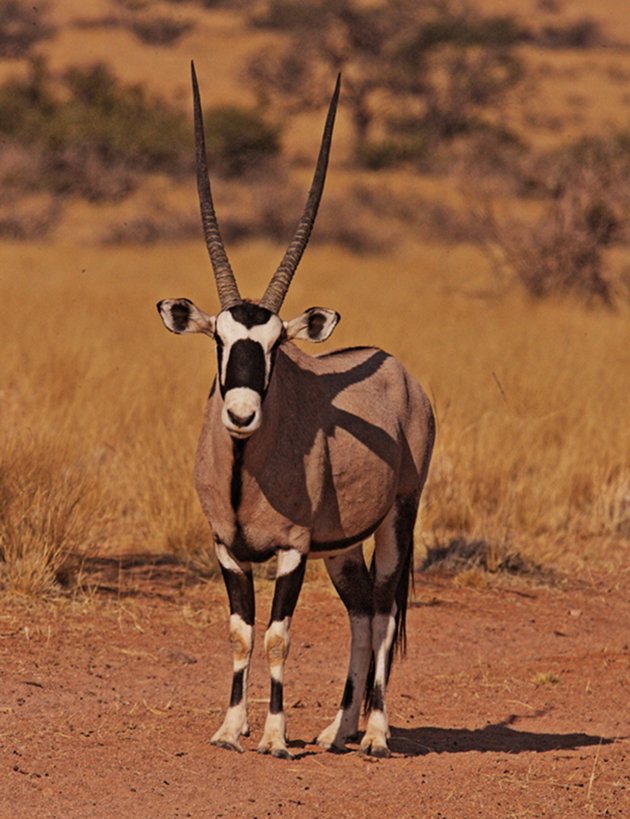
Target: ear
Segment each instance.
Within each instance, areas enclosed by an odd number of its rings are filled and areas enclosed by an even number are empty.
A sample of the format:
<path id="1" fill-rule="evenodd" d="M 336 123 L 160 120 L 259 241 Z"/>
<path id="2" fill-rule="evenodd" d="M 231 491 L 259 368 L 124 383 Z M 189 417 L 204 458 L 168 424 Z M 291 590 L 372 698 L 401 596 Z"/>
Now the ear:
<path id="1" fill-rule="evenodd" d="M 294 319 L 284 323 L 286 334 L 288 339 L 308 340 L 314 342 L 322 342 L 330 337 L 341 316 L 335 311 L 326 308 L 316 307 L 311 307 L 300 316 Z"/>
<path id="2" fill-rule="evenodd" d="M 168 299 L 158 302 L 157 309 L 167 329 L 176 334 L 189 333 L 204 333 L 214 338 L 215 324 L 216 320 L 214 316 L 210 316 L 197 308 L 191 301 L 185 298 L 178 299 Z"/>

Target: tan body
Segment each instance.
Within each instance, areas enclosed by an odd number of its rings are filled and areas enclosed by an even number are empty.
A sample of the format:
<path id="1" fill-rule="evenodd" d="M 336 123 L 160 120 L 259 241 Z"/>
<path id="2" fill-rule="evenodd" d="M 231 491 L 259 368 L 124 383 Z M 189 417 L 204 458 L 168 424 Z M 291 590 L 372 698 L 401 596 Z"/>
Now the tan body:
<path id="1" fill-rule="evenodd" d="M 413 573 L 413 534 L 421 492 L 427 475 L 435 434 L 432 409 L 420 386 L 393 357 L 375 348 L 354 348 L 312 358 L 291 341 L 325 342 L 341 317 L 335 310 L 314 306 L 287 322 L 279 317 L 280 309 L 311 232 L 323 189 L 340 86 L 339 76 L 327 115 L 318 160 L 304 211 L 284 256 L 259 302 L 242 299 L 221 238 L 210 190 L 199 88 L 192 66 L 197 178 L 203 228 L 221 305 L 217 315 L 208 315 L 186 298 L 160 300 L 157 307 L 165 326 L 175 334 L 202 333 L 213 339 L 217 352 L 217 376 L 207 404 L 196 457 L 195 480 L 200 502 L 213 530 L 215 550 L 228 593 L 233 669 L 230 699 L 223 723 L 209 741 L 215 745 L 242 752 L 240 737 L 248 734 L 247 689 L 256 615 L 252 564 L 276 556 L 276 581 L 264 646 L 270 672 L 270 703 L 258 751 L 290 759 L 283 702 L 284 669 L 290 643 L 290 623 L 303 581 L 307 557 L 323 556 L 328 573 L 348 612 L 352 637 L 349 668 L 340 707 L 333 722 L 318 735 L 317 742 L 327 749 L 342 749 L 357 733 L 363 695 L 369 712 L 360 750 L 376 756 L 389 756 L 385 693 L 395 646 L 404 647 L 408 592 Z M 363 557 L 362 540 L 374 533 L 374 551 L 369 569 Z"/>
<path id="2" fill-rule="evenodd" d="M 233 442 L 222 421 L 223 400 L 216 388 L 207 402 L 196 459 L 195 480 L 202 507 L 211 524 L 216 540 L 226 546 L 238 561 L 267 560 L 276 549 L 294 548 L 304 555 L 322 556 L 322 552 L 349 547 L 371 534 L 390 509 L 396 496 L 420 491 L 424 482 L 433 439 L 433 419 L 429 402 L 422 389 L 397 360 L 376 348 L 353 349 L 316 357 L 308 355 L 291 342 L 281 344 L 264 404 L 263 425 L 245 444 L 242 463 L 240 503 L 233 509 L 233 460 Z"/>

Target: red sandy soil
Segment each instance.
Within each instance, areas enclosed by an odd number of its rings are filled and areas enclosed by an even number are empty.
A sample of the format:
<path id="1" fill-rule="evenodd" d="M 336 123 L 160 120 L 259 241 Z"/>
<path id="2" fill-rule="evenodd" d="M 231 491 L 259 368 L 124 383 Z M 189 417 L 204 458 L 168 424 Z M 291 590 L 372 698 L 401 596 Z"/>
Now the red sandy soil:
<path id="1" fill-rule="evenodd" d="M 141 566 L 101 578 L 89 598 L 38 603 L 4 602 L 0 614 L 0 761 L 0 817 L 256 817 L 275 816 L 322 817 L 367 816 L 430 817 L 630 817 L 630 577 L 605 577 L 537 584 L 521 580 L 459 587 L 448 575 L 418 574 L 414 602 L 408 613 L 407 659 L 395 664 L 388 693 L 392 758 L 378 761 L 362 755 L 355 744 L 346 754 L 329 754 L 313 744 L 313 738 L 335 714 L 346 674 L 348 635 L 345 613 L 333 590 L 320 580 L 306 582 L 294 619 L 285 695 L 293 761 L 280 760 L 256 754 L 266 709 L 268 678 L 261 648 L 272 584 L 258 580 L 257 636 L 250 690 L 251 737 L 243 739 L 243 755 L 210 746 L 208 740 L 220 722 L 231 682 L 225 594 L 219 581 L 200 582 L 176 567 Z"/>

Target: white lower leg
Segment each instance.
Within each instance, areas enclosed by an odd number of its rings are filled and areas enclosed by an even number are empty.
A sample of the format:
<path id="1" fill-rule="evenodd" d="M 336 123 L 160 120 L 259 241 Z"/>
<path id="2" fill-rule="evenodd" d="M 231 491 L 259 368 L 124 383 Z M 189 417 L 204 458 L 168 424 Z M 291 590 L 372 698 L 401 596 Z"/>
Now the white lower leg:
<path id="1" fill-rule="evenodd" d="M 368 616 L 351 615 L 350 620 L 352 637 L 350 663 L 341 706 L 334 720 L 317 738 L 317 743 L 326 748 L 343 748 L 347 739 L 357 734 L 359 717 L 371 652 L 371 622 Z"/>
<path id="2" fill-rule="evenodd" d="M 274 756 L 288 758 L 292 757 L 286 746 L 286 718 L 282 706 L 283 690 L 284 665 L 289 649 L 289 635 L 290 617 L 286 617 L 281 621 L 275 621 L 271 623 L 265 635 L 265 652 L 270 666 L 271 682 L 271 691 L 270 702 L 263 735 L 258 747 L 259 753 L 270 753 Z"/>
<path id="3" fill-rule="evenodd" d="M 230 638 L 233 654 L 233 676 L 231 700 L 222 725 L 212 738 L 210 743 L 241 751 L 240 736 L 248 734 L 249 730 L 247 718 L 247 687 L 249 666 L 253 642 L 253 627 L 245 623 L 239 615 L 232 614 L 230 618 Z"/>
<path id="4" fill-rule="evenodd" d="M 385 697 L 387 677 L 387 663 L 389 651 L 393 641 L 395 632 L 395 607 L 391 614 L 376 614 L 373 620 L 373 648 L 375 659 L 375 671 L 372 698 L 372 704 L 365 732 L 360 745 L 361 749 L 365 752 L 382 756 L 389 755 L 387 740 L 390 734 L 385 703 Z"/>

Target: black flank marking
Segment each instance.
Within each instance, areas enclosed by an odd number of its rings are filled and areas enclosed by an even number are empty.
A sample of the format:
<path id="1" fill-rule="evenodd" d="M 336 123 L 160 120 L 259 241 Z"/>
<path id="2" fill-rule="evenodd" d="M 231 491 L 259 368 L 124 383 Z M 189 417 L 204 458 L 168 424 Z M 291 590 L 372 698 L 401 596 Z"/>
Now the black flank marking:
<path id="1" fill-rule="evenodd" d="M 244 668 L 233 673 L 232 688 L 230 702 L 230 707 L 233 707 L 241 703 L 243 696 Z"/>
<path id="2" fill-rule="evenodd" d="M 170 311 L 174 328 L 176 332 L 181 333 L 185 331 L 188 325 L 190 314 L 190 301 L 186 299 L 181 299 L 172 305 Z"/>
<path id="3" fill-rule="evenodd" d="M 370 527 L 354 536 L 335 541 L 311 541 L 311 552 L 323 551 L 339 549 L 344 549 L 364 540 L 372 534 L 380 525 L 386 516 L 386 513 Z"/>
<path id="4" fill-rule="evenodd" d="M 228 595 L 230 607 L 230 613 L 239 615 L 247 625 L 253 626 L 255 615 L 255 602 L 253 580 L 251 570 L 241 573 L 233 572 L 228 570 L 221 566 L 221 570 Z"/>
<path id="5" fill-rule="evenodd" d="M 242 467 L 246 440 L 236 439 L 232 439 L 233 457 L 232 471 L 230 489 L 230 499 L 232 508 L 236 514 L 238 511 L 242 497 Z"/>
<path id="6" fill-rule="evenodd" d="M 283 684 L 273 679 L 271 681 L 271 686 L 269 708 L 269 712 L 273 714 L 281 713 L 283 709 Z"/>
<path id="7" fill-rule="evenodd" d="M 243 302 L 233 307 L 229 310 L 233 318 L 237 321 L 242 324 L 248 329 L 257 325 L 262 325 L 268 322 L 273 313 L 267 309 L 251 302 Z"/>
<path id="8" fill-rule="evenodd" d="M 372 347 L 364 345 L 362 346 L 356 346 L 339 349 L 317 355 L 317 358 L 328 358 L 333 357 L 352 352 L 366 350 L 373 350 L 376 352 L 383 352 L 377 348 Z M 385 354 L 386 357 L 389 357 L 388 354 Z"/>
<path id="9" fill-rule="evenodd" d="M 234 537 L 228 548 L 235 558 L 241 562 L 247 563 L 251 562 L 256 563 L 263 563 L 270 559 L 276 551 L 276 547 L 271 547 L 265 550 L 256 550 L 248 543 L 239 521 L 237 519 Z M 240 443 L 246 443 L 244 440 Z"/>
<path id="10" fill-rule="evenodd" d="M 280 621 L 287 617 L 292 616 L 300 591 L 304 576 L 306 564 L 306 560 L 303 558 L 299 566 L 293 571 L 276 579 L 270 622 L 275 621 Z"/>
<path id="11" fill-rule="evenodd" d="M 341 708 L 344 710 L 348 709 L 351 705 L 353 700 L 354 690 L 354 684 L 351 678 L 348 677 L 345 685 L 341 704 Z"/>
<path id="12" fill-rule="evenodd" d="M 239 387 L 247 387 L 257 392 L 262 396 L 265 388 L 265 357 L 261 344 L 250 339 L 243 339 L 235 342 L 231 347 L 224 380 L 224 391 Z"/>

